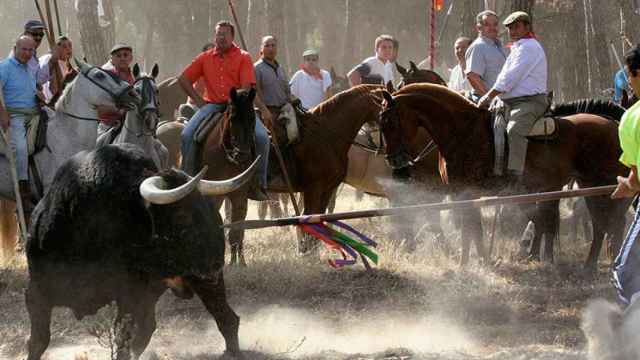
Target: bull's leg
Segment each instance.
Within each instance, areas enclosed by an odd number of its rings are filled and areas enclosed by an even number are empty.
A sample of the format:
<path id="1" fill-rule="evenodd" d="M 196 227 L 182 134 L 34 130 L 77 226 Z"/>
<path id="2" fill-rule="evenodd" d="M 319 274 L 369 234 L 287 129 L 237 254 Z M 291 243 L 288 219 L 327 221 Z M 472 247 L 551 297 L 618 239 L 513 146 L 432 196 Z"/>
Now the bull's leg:
<path id="1" fill-rule="evenodd" d="M 221 333 L 225 339 L 226 347 L 226 352 L 233 356 L 240 357 L 240 353 L 238 336 L 239 322 L 239 317 L 227 303 L 222 270 L 217 273 L 215 280 L 206 280 L 194 277 L 187 278 L 187 280 L 208 311 L 214 318 Z"/>
<path id="2" fill-rule="evenodd" d="M 231 229 L 228 234 L 231 253 L 231 265 L 238 264 L 241 266 L 246 266 L 243 250 L 244 230 L 240 229 Z M 231 221 L 234 222 L 245 220 L 247 212 L 247 201 L 246 196 L 232 196 L 231 199 L 232 212 Z"/>
<path id="3" fill-rule="evenodd" d="M 115 352 L 116 356 L 116 360 L 128 360 L 132 359 L 132 346 L 133 335 L 136 331 L 133 319 L 133 310 L 130 304 L 125 304 L 118 302 L 117 305 L 118 309 L 116 319 L 114 324 L 115 328 L 115 337 L 114 341 L 116 347 Z"/>
<path id="4" fill-rule="evenodd" d="M 28 341 L 28 360 L 40 360 L 42 355 L 48 346 L 50 341 L 50 332 L 51 314 L 52 306 L 46 300 L 46 296 L 30 283 L 29 287 L 25 294 L 25 298 L 27 309 L 29 315 L 31 327 L 30 337 Z"/>
<path id="5" fill-rule="evenodd" d="M 136 300 L 136 306 L 133 315 L 133 319 L 136 331 L 131 342 L 131 349 L 135 360 L 138 359 L 146 349 L 156 328 L 155 305 L 159 297 L 165 290 L 163 286 L 163 288 L 146 293 Z"/>

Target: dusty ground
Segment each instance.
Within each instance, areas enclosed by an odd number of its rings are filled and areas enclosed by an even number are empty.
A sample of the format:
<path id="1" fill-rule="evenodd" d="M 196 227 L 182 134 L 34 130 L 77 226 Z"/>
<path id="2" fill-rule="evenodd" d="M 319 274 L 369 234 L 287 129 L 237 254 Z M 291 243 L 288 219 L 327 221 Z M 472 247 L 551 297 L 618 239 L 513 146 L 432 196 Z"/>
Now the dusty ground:
<path id="1" fill-rule="evenodd" d="M 296 257 L 294 231 L 287 229 L 272 229 L 249 232 L 246 241 L 248 268 L 227 268 L 225 274 L 230 303 L 241 318 L 241 345 L 248 359 L 509 359 L 586 359 L 585 338 L 580 329 L 580 312 L 591 298 L 615 299 L 608 280 L 607 261 L 602 261 L 595 277 L 583 272 L 580 265 L 588 250 L 584 241 L 570 242 L 564 236 L 557 265 L 519 263 L 509 260 L 516 247 L 500 238 L 497 242 L 498 255 L 504 259 L 497 267 L 474 264 L 463 270 L 435 249 L 430 234 L 420 236 L 423 241 L 416 252 L 410 255 L 401 252 L 394 246 L 391 219 L 351 222 L 380 242 L 381 263 L 372 273 L 365 272 L 361 265 L 339 271 L 328 267 L 323 260 Z M 215 359 L 223 352 L 223 342 L 214 322 L 198 301 L 179 300 L 167 292 L 157 306 L 158 328 L 143 359 Z M 4 291 L 0 288 L 0 359 L 23 359 L 29 324 L 22 293 L 28 281 L 23 258 L 0 268 L 0 281 L 6 284 Z M 66 309 L 55 310 L 52 326 L 52 340 L 46 359 L 72 359 L 85 351 L 91 359 L 109 359 L 109 353 L 86 331 L 90 326 L 106 323 L 109 312 L 77 322 Z M 369 199 L 366 203 L 355 203 L 352 193 L 346 190 L 340 196 L 338 210 L 384 206 L 384 202 Z M 460 234 L 451 226 L 446 230 L 456 250 Z"/>

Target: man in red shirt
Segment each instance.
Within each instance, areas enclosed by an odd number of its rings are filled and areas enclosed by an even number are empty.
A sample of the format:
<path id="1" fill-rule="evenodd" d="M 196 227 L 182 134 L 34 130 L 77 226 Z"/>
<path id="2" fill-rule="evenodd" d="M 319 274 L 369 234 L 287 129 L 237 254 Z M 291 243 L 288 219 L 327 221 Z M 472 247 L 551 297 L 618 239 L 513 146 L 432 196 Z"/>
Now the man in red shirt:
<path id="1" fill-rule="evenodd" d="M 194 134 L 200 123 L 216 112 L 224 111 L 228 100 L 231 88 L 248 89 L 255 86 L 256 82 L 253 64 L 250 56 L 247 52 L 240 49 L 234 42 L 234 27 L 229 21 L 221 21 L 216 24 L 215 31 L 214 47 L 198 56 L 184 70 L 177 80 L 183 89 L 195 103 L 199 109 L 189 121 L 182 133 L 182 155 L 188 154 L 192 145 Z M 255 142 L 257 153 L 262 156 L 258 166 L 258 188 L 254 188 L 249 195 L 251 199 L 261 201 L 269 199 L 266 193 L 269 146 L 269 139 L 267 131 L 256 112 Z M 269 111 L 260 99 L 256 96 L 255 103 L 267 123 L 271 123 L 271 115 Z M 203 97 L 194 90 L 193 84 L 200 79 L 204 79 L 205 91 Z"/>

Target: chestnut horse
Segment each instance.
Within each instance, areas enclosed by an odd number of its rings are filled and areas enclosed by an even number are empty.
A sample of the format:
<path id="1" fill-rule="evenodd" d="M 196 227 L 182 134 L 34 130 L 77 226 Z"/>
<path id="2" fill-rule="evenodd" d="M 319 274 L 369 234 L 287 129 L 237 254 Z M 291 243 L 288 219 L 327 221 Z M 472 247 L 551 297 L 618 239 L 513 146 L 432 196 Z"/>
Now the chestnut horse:
<path id="1" fill-rule="evenodd" d="M 452 193 L 459 199 L 475 198 L 484 194 L 496 194 L 500 186 L 504 187 L 504 180 L 493 176 L 494 153 L 491 113 L 478 107 L 460 95 L 442 86 L 427 84 L 414 84 L 405 87 L 393 94 L 383 93 L 385 104 L 380 120 L 391 164 L 395 166 L 408 166 L 405 139 L 411 139 L 419 128 L 427 130 L 432 136 L 446 162 L 446 170 Z M 618 120 L 622 113 L 620 108 L 613 104 L 583 101 L 557 107 L 556 114 L 563 117 L 558 120 L 558 138 L 544 141 L 529 140 L 523 187 L 529 192 L 540 192 L 561 190 L 563 186 L 574 178 L 581 187 L 615 184 L 617 175 L 625 175 L 626 169 L 617 161 L 621 153 L 617 133 L 617 123 L 602 116 L 610 116 Z M 586 198 L 594 226 L 594 238 L 585 266 L 589 269 L 595 268 L 605 232 L 612 240 L 612 244 L 619 244 L 624 226 L 624 214 L 628 207 L 629 201 L 613 200 L 606 196 Z M 529 216 L 535 224 L 537 230 L 529 252 L 530 259 L 539 260 L 540 255 L 541 236 L 545 234 L 545 259 L 553 262 L 553 241 L 557 233 L 558 217 L 558 201 L 538 203 L 530 209 Z M 463 210 L 462 238 L 463 242 L 462 265 L 468 261 L 470 243 L 472 238 L 480 255 L 486 257 L 481 241 L 483 236 L 480 209 Z"/>

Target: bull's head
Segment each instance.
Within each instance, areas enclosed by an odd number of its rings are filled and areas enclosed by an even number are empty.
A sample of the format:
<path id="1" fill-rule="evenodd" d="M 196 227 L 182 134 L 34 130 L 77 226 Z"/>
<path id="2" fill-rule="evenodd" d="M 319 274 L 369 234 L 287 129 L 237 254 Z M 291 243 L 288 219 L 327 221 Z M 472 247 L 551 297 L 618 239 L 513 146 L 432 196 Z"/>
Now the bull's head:
<path id="1" fill-rule="evenodd" d="M 223 195 L 234 191 L 248 182 L 254 175 L 260 156 L 258 156 L 247 170 L 233 178 L 226 180 L 219 181 L 201 180 L 208 168 L 204 168 L 195 176 L 190 178 L 188 182 L 178 187 L 170 189 L 166 182 L 162 176 L 155 176 L 145 179 L 140 185 L 139 190 L 141 195 L 147 202 L 158 205 L 162 205 L 174 203 L 184 198 L 197 188 L 202 195 L 209 196 Z"/>

